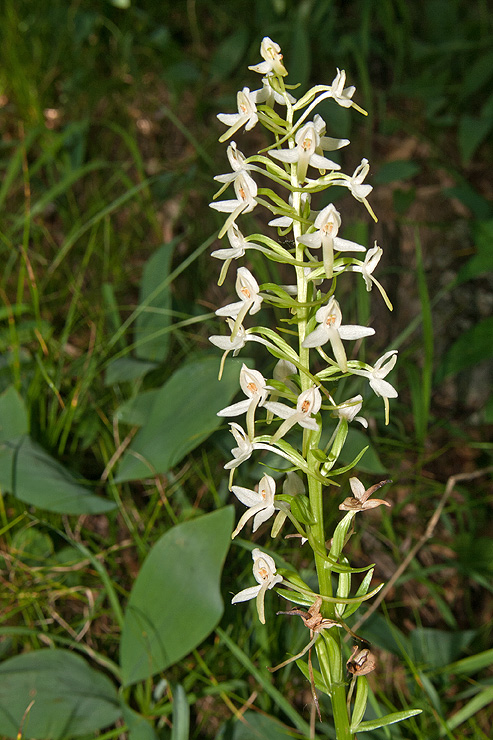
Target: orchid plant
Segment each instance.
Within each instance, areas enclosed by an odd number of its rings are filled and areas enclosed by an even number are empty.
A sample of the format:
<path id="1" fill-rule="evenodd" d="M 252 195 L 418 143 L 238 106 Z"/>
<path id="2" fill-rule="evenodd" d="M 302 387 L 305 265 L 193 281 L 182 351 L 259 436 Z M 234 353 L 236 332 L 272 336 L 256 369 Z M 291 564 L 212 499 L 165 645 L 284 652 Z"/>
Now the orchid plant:
<path id="1" fill-rule="evenodd" d="M 224 351 L 220 375 L 228 353 L 238 354 L 249 340 L 261 344 L 275 360 L 270 379 L 244 363 L 240 373 L 240 386 L 245 398 L 219 411 L 220 417 L 235 418 L 229 425 L 236 443 L 224 468 L 231 471 L 229 485 L 234 496 L 246 507 L 231 537 L 253 524 L 253 532 L 274 516 L 271 537 L 277 537 L 288 520 L 300 545 L 312 548 L 319 588 L 314 592 L 294 571 L 277 571 L 275 557 L 259 547 L 252 548 L 254 585 L 241 591 L 232 600 L 234 604 L 255 599 L 260 622 L 265 622 L 265 600 L 271 590 L 304 608 L 279 613 L 300 615 L 310 632 L 306 649 L 277 667 L 310 653 L 308 669 L 316 708 L 320 713 L 311 658 L 312 647 L 318 660 L 316 687 L 330 696 L 337 739 L 346 740 L 357 732 L 389 724 L 418 712 L 403 712 L 365 723 L 364 719 L 368 693 L 367 674 L 376 666 L 370 645 L 349 630 L 345 620 L 380 590 L 371 586 L 373 568 L 351 568 L 347 552 L 356 513 L 390 503 L 369 497 L 388 480 L 367 487 L 355 477 L 349 478 L 351 496 L 345 496 L 342 476 L 356 466 L 364 451 L 349 465 L 336 465 L 353 421 L 368 426 L 362 415 L 363 397 L 339 398 L 338 381 L 349 376 L 363 376 L 375 394 L 383 398 L 386 424 L 389 420 L 389 399 L 398 396 L 394 387 L 385 378 L 396 363 L 396 350 L 388 351 L 372 366 L 351 357 L 349 342 L 374 335 L 372 327 L 346 324 L 336 294 L 338 281 L 360 279 L 352 274 L 360 273 L 369 292 L 375 284 L 389 309 L 393 309 L 382 285 L 372 276 L 383 251 L 376 243 L 372 249 L 340 237 L 342 215 L 331 201 L 317 212 L 311 209 L 311 197 L 336 185 L 344 187 L 376 218 L 368 200 L 372 187 L 364 182 L 370 167 L 365 158 L 351 176 L 340 173 L 340 165 L 325 155 L 350 144 L 349 140 L 326 136 L 326 122 L 315 111 L 320 102 L 331 99 L 339 105 L 367 115 L 353 100 L 355 87 L 345 87 L 346 72 L 338 69 L 331 85 L 317 85 L 296 100 L 285 81 L 288 74 L 279 45 L 266 36 L 259 47 L 263 61 L 248 68 L 262 77 L 262 86 L 255 91 L 245 86 L 237 95 L 238 113 L 217 115 L 228 128 L 219 141 L 230 141 L 226 152 L 233 172 L 215 177 L 222 184 L 210 207 L 228 215 L 218 237 L 226 236 L 231 246 L 215 250 L 211 255 L 223 262 L 218 283 L 222 285 L 232 262 L 245 257 L 247 250 L 257 250 L 267 259 L 293 268 L 295 285 L 260 284 L 244 264 L 236 270 L 237 301 L 218 309 L 215 314 L 226 319 L 227 333 L 211 337 L 211 342 Z M 247 460 L 266 451 L 276 455 L 289 463 L 282 489 L 274 476 L 264 474 L 255 490 L 232 483 L 236 471 Z M 273 135 L 273 144 L 247 157 L 230 138 L 242 130 L 249 131 L 260 123 Z M 260 206 L 270 211 L 272 234 L 255 233 L 244 237 L 236 221 Z M 283 327 L 244 326 L 265 305 L 287 312 Z M 329 533 L 324 518 L 324 498 L 328 496 L 338 496 L 344 516 Z M 340 628 L 345 629 L 353 641 L 353 650 L 345 664 Z M 234 199 L 218 200 L 229 185 L 234 188 Z M 366 572 L 356 590 L 352 590 L 352 575 Z M 291 248 L 279 237 L 289 235 Z M 243 427 L 236 419 L 245 418 Z"/>

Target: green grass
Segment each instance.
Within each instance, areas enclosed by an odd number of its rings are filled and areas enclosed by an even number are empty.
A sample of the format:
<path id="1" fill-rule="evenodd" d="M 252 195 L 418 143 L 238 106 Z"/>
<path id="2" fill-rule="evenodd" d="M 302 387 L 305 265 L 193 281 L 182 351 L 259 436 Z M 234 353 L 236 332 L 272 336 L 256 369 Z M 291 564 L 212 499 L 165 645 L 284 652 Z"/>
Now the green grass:
<path id="1" fill-rule="evenodd" d="M 374 320 L 383 350 L 399 346 L 398 401 L 393 405 L 390 428 L 384 428 L 380 400 L 367 399 L 374 418 L 371 443 L 394 482 L 392 511 L 369 519 L 355 539 L 354 566 L 377 562 L 376 577 L 388 579 L 432 517 L 449 476 L 491 466 L 491 427 L 485 424 L 489 388 L 481 388 L 482 406 L 468 401 L 471 387 L 483 381 L 476 371 L 491 361 L 487 319 L 473 297 L 488 294 L 492 217 L 487 181 L 493 157 L 488 137 L 493 127 L 491 19 L 486 2 L 324 2 L 320 0 L 242 3 L 233 19 L 230 3 L 120 3 L 5 0 L 0 11 L 1 172 L 0 230 L 0 393 L 15 389 L 17 399 L 0 420 L 2 487 L 0 518 L 2 589 L 0 653 L 4 659 L 49 646 L 68 647 L 116 680 L 122 613 L 145 557 L 164 532 L 231 502 L 222 468 L 230 437 L 222 428 L 167 470 L 118 483 L 118 467 L 158 392 L 186 362 L 212 352 L 206 337 L 218 329 L 211 314 L 233 285 L 217 289 L 215 269 L 207 255 L 219 223 L 207 207 L 214 189 L 211 177 L 225 166 L 215 113 L 230 110 L 263 34 L 278 40 L 304 85 L 313 79 L 331 82 L 336 65 L 345 68 L 370 116 L 360 128 L 353 128 L 342 110 L 338 123 L 356 143 L 356 152 L 371 158 L 379 225 L 357 224 L 387 249 L 380 276 L 395 306 L 391 320 L 380 316 L 377 296 L 348 296 L 354 317 Z M 425 710 L 400 729 L 369 733 L 374 738 L 487 738 L 491 724 L 491 541 L 486 527 L 491 495 L 487 476 L 456 486 L 433 534 L 361 633 L 378 649 L 380 668 L 370 682 L 374 715 L 416 706 Z M 217 633 L 153 680 L 123 690 L 126 704 L 151 719 L 160 738 L 188 737 L 185 694 L 190 706 L 190 738 L 215 737 L 223 724 L 250 706 L 303 731 L 309 722 L 307 682 L 290 666 L 279 673 L 275 685 L 264 667 L 277 664 L 307 643 L 300 620 L 276 617 L 273 599 L 265 628 L 259 625 L 253 608 L 232 608 L 228 596 L 246 582 L 251 566 L 250 552 L 235 542 L 226 561 L 222 589 L 226 608 Z M 6 481 L 12 445 L 26 422 L 30 440 L 92 494 L 115 505 L 111 512 L 65 514 L 14 496 Z M 166 277 L 157 286 L 144 283 L 145 266 L 170 241 L 173 246 Z M 319 737 L 332 737 L 327 703 L 320 697 L 324 718 Z M 156 354 L 150 357 L 142 331 L 148 319 Z M 417 163 L 412 168 L 389 168 L 393 160 Z M 294 550 L 289 540 L 278 547 L 281 558 Z M 123 731 L 116 726 L 95 736 L 116 737 Z"/>

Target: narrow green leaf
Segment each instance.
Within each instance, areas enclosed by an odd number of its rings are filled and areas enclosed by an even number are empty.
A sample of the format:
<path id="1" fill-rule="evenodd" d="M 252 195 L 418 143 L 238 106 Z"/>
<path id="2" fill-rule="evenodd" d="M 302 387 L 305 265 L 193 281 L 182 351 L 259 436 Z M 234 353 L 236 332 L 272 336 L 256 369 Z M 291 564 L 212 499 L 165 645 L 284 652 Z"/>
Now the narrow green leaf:
<path id="1" fill-rule="evenodd" d="M 52 740 L 60 740 L 79 735 L 91 734 L 114 723 L 122 715 L 114 685 L 104 674 L 91 668 L 84 659 L 70 651 L 59 649 L 43 649 L 9 658 L 0 665 L 0 734 L 4 737 L 17 737 L 21 727 L 23 739 L 48 738 Z"/>
<path id="2" fill-rule="evenodd" d="M 368 695 L 368 682 L 366 676 L 357 676 L 357 688 L 351 720 L 351 732 L 356 732 L 364 716 L 366 710 Z"/>
<path id="3" fill-rule="evenodd" d="M 416 710 L 408 710 L 387 715 L 385 717 L 373 720 L 361 722 L 357 728 L 357 733 L 374 730 L 383 727 L 408 719 L 421 713 L 421 708 Z"/>
<path id="4" fill-rule="evenodd" d="M 194 649 L 215 627 L 223 612 L 223 603 L 219 588 L 220 574 L 229 545 L 233 522 L 233 508 L 228 507 L 176 526 L 164 534 L 152 548 L 140 571 L 132 589 L 125 613 L 120 652 L 123 682 L 127 685 L 146 679 L 174 664 Z"/>
<path id="5" fill-rule="evenodd" d="M 189 740 L 190 718 L 190 711 L 186 693 L 182 685 L 178 684 L 174 689 L 173 694 L 173 708 L 172 723 L 171 740 Z"/>
<path id="6" fill-rule="evenodd" d="M 451 717 L 447 720 L 447 729 L 452 730 L 456 729 L 461 724 L 478 713 L 483 707 L 490 705 L 493 701 L 493 686 L 488 686 L 481 691 Z M 439 735 L 442 736 L 446 734 L 446 729 L 442 728 Z"/>

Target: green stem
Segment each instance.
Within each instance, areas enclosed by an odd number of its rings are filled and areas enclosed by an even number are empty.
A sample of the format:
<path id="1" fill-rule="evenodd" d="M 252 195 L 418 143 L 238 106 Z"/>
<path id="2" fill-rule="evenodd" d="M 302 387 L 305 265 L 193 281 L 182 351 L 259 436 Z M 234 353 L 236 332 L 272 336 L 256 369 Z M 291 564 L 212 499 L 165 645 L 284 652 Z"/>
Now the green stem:
<path id="1" fill-rule="evenodd" d="M 346 691 L 340 637 L 338 633 L 317 641 L 317 651 L 321 671 L 331 696 L 332 707 L 337 740 L 347 740 L 351 739 L 350 723 L 346 703 Z M 319 584 L 319 594 L 332 597 L 331 571 L 327 560 L 319 553 L 326 552 L 322 483 L 313 476 L 308 476 L 308 484 L 309 498 L 314 522 L 310 528 L 310 540 L 316 543 L 314 555 Z M 308 315 L 308 282 L 302 265 L 304 260 L 304 248 L 298 241 L 298 237 L 302 235 L 302 222 L 295 219 L 293 223 L 293 234 L 295 241 L 295 259 L 299 264 L 295 267 L 297 279 L 298 301 L 301 306 L 297 309 L 299 352 L 300 364 L 307 372 L 300 373 L 302 392 L 311 387 L 309 349 L 302 346 L 306 335 Z M 308 467 L 318 471 L 319 464 L 311 452 L 318 448 L 320 436 L 318 432 L 304 430 L 303 441 L 303 454 L 306 458 Z M 291 164 L 291 179 L 293 206 L 296 213 L 302 217 L 302 201 L 296 163 Z M 336 616 L 334 603 L 324 602 L 321 608 L 325 617 L 332 618 Z M 293 108 L 288 103 L 287 108 L 288 131 L 293 129 Z M 289 139 L 289 148 L 295 147 L 294 134 Z"/>

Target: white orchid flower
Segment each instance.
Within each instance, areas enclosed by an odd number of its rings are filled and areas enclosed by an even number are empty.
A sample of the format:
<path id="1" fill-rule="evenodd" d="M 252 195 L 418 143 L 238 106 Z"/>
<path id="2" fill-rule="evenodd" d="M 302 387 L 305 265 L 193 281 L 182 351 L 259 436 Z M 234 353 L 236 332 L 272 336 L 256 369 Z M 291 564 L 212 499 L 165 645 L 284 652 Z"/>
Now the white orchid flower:
<path id="1" fill-rule="evenodd" d="M 304 428 L 317 431 L 319 427 L 317 421 L 312 415 L 318 413 L 320 409 L 322 401 L 320 392 L 315 385 L 298 395 L 296 408 L 294 409 L 282 403 L 274 401 L 266 402 L 265 407 L 277 416 L 285 420 L 272 438 L 273 443 L 280 439 L 297 423 Z"/>
<path id="2" fill-rule="evenodd" d="M 344 175 L 339 179 L 332 180 L 332 184 L 347 187 L 355 199 L 363 203 L 374 220 L 378 221 L 367 199 L 373 188 L 370 184 L 364 184 L 364 180 L 369 172 L 370 166 L 367 159 L 363 158 L 359 166 L 354 170 L 353 175 L 349 177 Z"/>
<path id="3" fill-rule="evenodd" d="M 232 182 L 241 174 L 247 173 L 252 167 L 244 162 L 246 162 L 246 158 L 242 152 L 237 147 L 236 143 L 233 140 L 227 148 L 227 155 L 233 172 L 222 175 L 218 175 L 214 177 L 214 180 L 226 184 Z"/>
<path id="4" fill-rule="evenodd" d="M 255 370 L 251 370 L 243 363 L 240 373 L 240 386 L 247 398 L 246 400 L 235 403 L 217 412 L 217 416 L 224 417 L 237 416 L 246 412 L 246 421 L 249 438 L 253 440 L 254 434 L 254 419 L 256 408 L 264 405 L 270 391 L 270 389 L 261 373 Z"/>
<path id="5" fill-rule="evenodd" d="M 356 89 L 354 86 L 344 87 L 346 80 L 346 72 L 337 68 L 337 72 L 336 76 L 332 82 L 329 91 L 332 98 L 341 106 L 346 108 L 353 107 L 366 116 L 367 112 L 358 106 L 352 99 L 353 96 Z"/>
<path id="6" fill-rule="evenodd" d="M 231 245 L 230 248 L 224 248 L 212 251 L 211 256 L 224 261 L 218 282 L 219 286 L 223 284 L 225 278 L 230 264 L 233 259 L 238 259 L 244 256 L 246 250 L 251 249 L 263 251 L 261 246 L 251 241 L 247 241 L 235 223 L 233 223 L 227 231 L 227 236 Z"/>
<path id="7" fill-rule="evenodd" d="M 280 216 L 268 222 L 268 225 L 277 227 L 278 228 L 292 228 L 294 221 L 293 217 L 285 216 Z M 311 197 L 310 193 L 301 193 L 301 210 L 302 214 L 306 214 L 311 219 L 314 214 L 309 208 Z M 289 202 L 291 206 L 293 203 L 293 197 L 291 193 L 289 196 Z"/>
<path id="8" fill-rule="evenodd" d="M 351 265 L 348 269 L 353 272 L 358 272 L 362 274 L 366 287 L 367 291 L 371 291 L 373 283 L 377 286 L 387 306 L 391 310 L 393 310 L 393 306 L 389 299 L 385 290 L 379 281 L 372 274 L 380 261 L 383 251 L 377 244 L 376 240 L 373 248 L 369 249 L 363 262 L 357 260 L 355 264 Z"/>
<path id="9" fill-rule="evenodd" d="M 247 313 L 254 314 L 260 310 L 263 299 L 259 292 L 259 285 L 250 271 L 245 267 L 240 267 L 237 271 L 237 276 L 235 288 L 240 301 L 220 308 L 216 310 L 215 315 L 229 317 L 235 319 L 235 325 L 232 334 L 234 338 Z"/>
<path id="10" fill-rule="evenodd" d="M 244 347 L 247 342 L 256 342 L 265 345 L 269 344 L 267 340 L 252 333 L 252 329 L 245 330 L 243 326 L 239 324 L 236 334 L 233 335 L 235 323 L 231 318 L 226 318 L 226 322 L 230 328 L 231 336 L 219 335 L 214 335 L 209 337 L 209 341 L 215 346 L 224 351 L 221 361 L 218 379 L 221 380 L 222 375 L 226 358 L 229 353 L 233 351 L 233 357 L 237 356 L 240 350 Z"/>
<path id="11" fill-rule="evenodd" d="M 359 394 L 335 406 L 333 414 L 340 419 L 344 419 L 348 422 L 357 421 L 365 428 L 369 427 L 366 419 L 358 414 L 362 407 L 363 397 Z"/>
<path id="12" fill-rule="evenodd" d="M 352 252 L 362 252 L 366 251 L 365 247 L 352 241 L 341 238 L 337 236 L 341 221 L 340 213 L 336 210 L 335 206 L 331 203 L 322 210 L 315 219 L 314 225 L 316 230 L 314 233 L 306 234 L 298 238 L 298 242 L 310 248 L 317 248 L 322 247 L 324 268 L 326 277 L 330 279 L 333 275 L 334 250 Z"/>
<path id="13" fill-rule="evenodd" d="M 276 569 L 275 562 L 272 557 L 257 548 L 252 549 L 253 567 L 253 574 L 256 580 L 259 585 L 245 589 L 234 596 L 231 603 L 234 604 L 250 600 L 256 597 L 257 603 L 257 609 L 260 622 L 265 625 L 264 597 L 267 590 L 271 589 L 276 585 L 282 582 L 282 576 L 276 573 Z"/>
<path id="14" fill-rule="evenodd" d="M 240 214 L 252 211 L 257 204 L 256 198 L 257 194 L 257 185 L 251 176 L 246 172 L 240 172 L 234 180 L 234 188 L 237 198 L 209 203 L 209 207 L 220 212 L 230 213 L 218 236 L 220 239 Z"/>
<path id="15" fill-rule="evenodd" d="M 239 486 L 232 486 L 232 491 L 239 501 L 249 508 L 242 516 L 239 521 L 237 526 L 232 534 L 233 540 L 249 520 L 253 517 L 253 525 L 252 532 L 255 532 L 261 524 L 268 520 L 275 513 L 276 507 L 274 501 L 276 487 L 275 480 L 269 475 L 264 475 L 258 485 L 258 491 L 253 490 Z"/>
<path id="16" fill-rule="evenodd" d="M 286 76 L 288 73 L 282 62 L 283 56 L 279 45 L 268 37 L 264 37 L 260 46 L 260 54 L 265 61 L 256 65 L 250 66 L 247 68 L 251 70 L 267 76 L 274 74 L 280 76 Z"/>
<path id="17" fill-rule="evenodd" d="M 271 85 L 268 77 L 263 77 L 262 82 L 263 86 L 261 89 L 251 92 L 255 97 L 255 103 L 263 103 L 270 108 L 274 108 L 275 101 L 281 105 L 286 105 L 286 97 L 292 105 L 297 101 L 293 96 L 285 91 L 284 95 L 276 91 Z"/>
<path id="18" fill-rule="evenodd" d="M 245 87 L 237 93 L 237 101 L 238 113 L 234 114 L 217 114 L 217 118 L 223 123 L 229 127 L 227 131 L 219 138 L 219 142 L 223 142 L 230 138 L 240 128 L 244 125 L 247 131 L 252 129 L 258 121 L 258 115 L 255 100 L 255 96 L 248 87 Z"/>
<path id="19" fill-rule="evenodd" d="M 394 398 L 398 396 L 398 392 L 389 382 L 383 379 L 391 372 L 395 365 L 397 358 L 397 350 L 391 350 L 378 359 L 373 367 L 367 365 L 367 369 L 351 368 L 352 374 L 359 375 L 368 378 L 370 386 L 376 395 L 384 399 L 385 415 L 385 423 L 389 424 L 389 398 Z"/>
<path id="20" fill-rule="evenodd" d="M 300 183 L 305 182 L 308 166 L 313 166 L 323 173 L 328 169 L 333 170 L 340 170 L 340 165 L 324 157 L 323 149 L 332 150 L 339 147 L 334 146 L 334 142 L 341 142 L 339 146 L 344 146 L 347 140 L 338 140 L 327 137 L 321 136 L 320 132 L 325 131 L 326 124 L 321 117 L 316 115 L 313 122 L 308 122 L 297 131 L 295 135 L 296 147 L 290 149 L 270 150 L 270 155 L 276 159 L 284 162 L 297 164 L 297 176 Z"/>
<path id="21" fill-rule="evenodd" d="M 305 348 L 313 348 L 320 347 L 327 342 L 331 343 L 332 348 L 336 362 L 343 372 L 347 372 L 347 359 L 342 340 L 354 340 L 375 334 L 375 330 L 370 327 L 365 327 L 358 325 L 342 325 L 342 314 L 337 300 L 332 296 L 327 306 L 320 308 L 316 314 L 316 319 L 319 324 L 316 329 L 307 336 L 301 345 Z"/>

